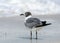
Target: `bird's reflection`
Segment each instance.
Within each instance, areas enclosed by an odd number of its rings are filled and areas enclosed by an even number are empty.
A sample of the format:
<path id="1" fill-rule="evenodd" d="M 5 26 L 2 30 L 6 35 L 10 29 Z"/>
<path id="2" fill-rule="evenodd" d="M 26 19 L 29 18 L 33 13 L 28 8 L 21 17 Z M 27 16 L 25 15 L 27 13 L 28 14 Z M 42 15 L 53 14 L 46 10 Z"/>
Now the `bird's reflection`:
<path id="1" fill-rule="evenodd" d="M 37 43 L 37 40 L 35 40 L 31 39 L 30 42 L 31 43 Z"/>

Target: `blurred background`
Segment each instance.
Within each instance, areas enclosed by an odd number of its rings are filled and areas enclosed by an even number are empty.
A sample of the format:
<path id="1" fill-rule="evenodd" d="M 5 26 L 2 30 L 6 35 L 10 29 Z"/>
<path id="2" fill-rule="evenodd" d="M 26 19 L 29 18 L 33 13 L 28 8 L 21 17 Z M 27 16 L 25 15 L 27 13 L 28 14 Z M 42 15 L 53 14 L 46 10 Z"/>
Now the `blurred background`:
<path id="1" fill-rule="evenodd" d="M 44 15 L 49 14 L 47 15 L 51 14 L 49 15 L 54 14 L 60 14 L 59 10 L 60 12 L 60 0 L 28 0 L 30 1 L 26 0 L 0 0 L 0 17 L 6 17 L 18 15 L 21 13 L 23 13 L 27 11 L 29 11 L 36 15 Z"/>

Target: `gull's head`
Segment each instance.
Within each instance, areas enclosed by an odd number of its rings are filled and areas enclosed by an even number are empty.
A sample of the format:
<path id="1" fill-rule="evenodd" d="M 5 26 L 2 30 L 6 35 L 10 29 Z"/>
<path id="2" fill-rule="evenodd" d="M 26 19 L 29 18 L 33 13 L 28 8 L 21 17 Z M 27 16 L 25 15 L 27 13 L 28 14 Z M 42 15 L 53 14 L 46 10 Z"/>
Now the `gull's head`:
<path id="1" fill-rule="evenodd" d="M 31 16 L 32 15 L 31 12 L 25 12 L 25 17 Z"/>
<path id="2" fill-rule="evenodd" d="M 25 12 L 25 14 L 20 14 L 20 16 L 25 16 L 25 21 L 24 22 L 26 22 L 26 20 L 32 17 L 32 16 L 31 12 Z"/>
<path id="3" fill-rule="evenodd" d="M 27 17 L 32 15 L 31 12 L 25 12 L 25 14 L 20 14 L 20 16 L 24 16 Z"/>

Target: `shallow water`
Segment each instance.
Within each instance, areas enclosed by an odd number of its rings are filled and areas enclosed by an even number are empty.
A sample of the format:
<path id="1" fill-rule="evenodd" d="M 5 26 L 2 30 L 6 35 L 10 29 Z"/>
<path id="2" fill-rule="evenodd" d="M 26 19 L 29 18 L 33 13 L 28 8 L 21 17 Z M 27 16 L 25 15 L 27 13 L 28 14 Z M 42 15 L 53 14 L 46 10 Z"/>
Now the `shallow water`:
<path id="1" fill-rule="evenodd" d="M 44 18 L 37 16 L 39 18 L 43 20 L 46 20 L 51 23 L 52 23 L 52 25 L 44 27 L 38 31 L 38 39 L 36 41 L 35 36 L 35 31 L 33 31 L 33 38 L 34 39 L 30 40 L 30 36 L 29 32 L 30 34 L 29 29 L 28 31 L 24 25 L 24 20 L 23 22 L 24 18 L 22 17 L 16 16 L 18 17 L 12 17 L 4 18 L 0 18 L 0 43 L 60 43 L 60 24 L 59 20 L 60 22 L 59 18 L 58 20 L 46 17 Z M 57 16 L 57 18 L 58 18 L 58 17 Z M 45 18 L 46 18 L 47 19 L 45 19 Z"/>

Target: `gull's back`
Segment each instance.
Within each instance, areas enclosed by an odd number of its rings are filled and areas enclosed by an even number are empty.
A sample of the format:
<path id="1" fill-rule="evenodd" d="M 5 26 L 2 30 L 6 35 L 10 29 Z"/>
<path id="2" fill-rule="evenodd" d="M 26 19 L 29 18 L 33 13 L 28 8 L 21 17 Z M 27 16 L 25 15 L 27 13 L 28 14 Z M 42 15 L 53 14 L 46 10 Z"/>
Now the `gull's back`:
<path id="1" fill-rule="evenodd" d="M 41 21 L 37 18 L 30 18 L 26 20 L 25 25 L 27 27 L 32 28 L 37 26 L 41 24 L 40 23 Z"/>

